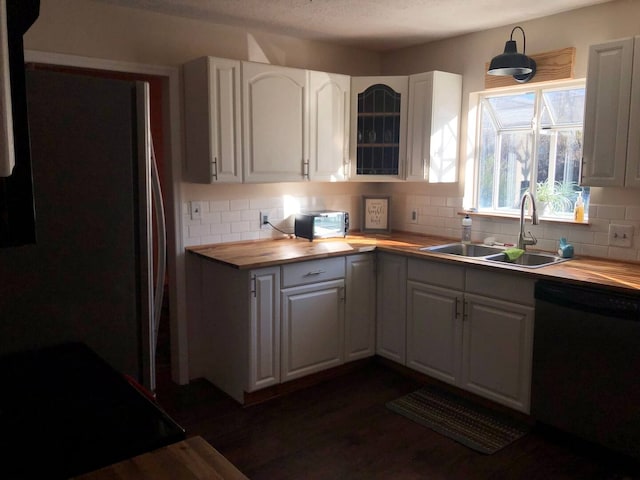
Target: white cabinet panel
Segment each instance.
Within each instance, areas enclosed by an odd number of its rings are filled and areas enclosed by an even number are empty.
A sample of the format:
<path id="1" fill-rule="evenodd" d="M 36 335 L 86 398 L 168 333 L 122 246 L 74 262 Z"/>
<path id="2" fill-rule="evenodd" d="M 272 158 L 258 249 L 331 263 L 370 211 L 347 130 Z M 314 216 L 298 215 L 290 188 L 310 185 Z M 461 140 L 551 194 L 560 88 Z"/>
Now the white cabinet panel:
<path id="1" fill-rule="evenodd" d="M 183 66 L 184 82 L 185 144 L 186 162 L 185 175 L 188 181 L 199 183 L 238 183 L 242 181 L 242 165 L 240 65 L 239 61 L 209 57 L 202 57 Z"/>
<path id="2" fill-rule="evenodd" d="M 242 62 L 244 146 L 244 177 L 246 182 L 268 182 L 299 181 L 303 179 L 304 162 L 308 160 L 308 128 L 307 124 L 308 110 L 308 71 L 259 63 Z"/>
<path id="3" fill-rule="evenodd" d="M 408 294 L 407 307 L 407 366 L 451 384 L 457 384 L 460 369 L 460 354 L 462 346 L 462 324 L 459 310 L 462 306 L 462 292 L 409 281 L 407 287 Z"/>
<path id="4" fill-rule="evenodd" d="M 528 413 L 530 404 L 534 309 L 530 307 L 474 295 L 465 294 L 465 313 L 463 341 L 462 385 L 465 389 L 518 410 Z"/>
<path id="5" fill-rule="evenodd" d="M 282 353 L 281 380 L 285 381 L 300 377 L 338 365 L 343 362 L 344 342 L 344 279 L 290 288 L 282 291 L 282 336 L 281 349 Z"/>
<path id="6" fill-rule="evenodd" d="M 333 279 L 343 278 L 345 274 L 345 257 L 335 257 L 324 259 L 312 260 L 287 264 L 282 267 L 282 281 L 285 288 L 291 286 L 322 282 Z"/>
<path id="7" fill-rule="evenodd" d="M 279 383 L 280 379 L 280 297 L 279 293 L 280 279 L 280 267 L 271 267 L 250 272 L 251 283 L 250 302 L 250 374 L 248 391 L 252 391 Z"/>
<path id="8" fill-rule="evenodd" d="M 627 161 L 625 182 L 625 186 L 640 187 L 640 36 L 634 38 L 634 50 L 631 97 L 630 103 L 629 130 L 627 150 Z"/>
<path id="9" fill-rule="evenodd" d="M 345 315 L 345 361 L 350 361 L 375 355 L 375 290 L 376 286 L 375 269 L 375 253 L 370 253 L 346 256 L 346 292 Z"/>
<path id="10" fill-rule="evenodd" d="M 314 71 L 309 71 L 310 100 L 309 113 L 309 139 L 310 149 L 306 175 L 308 179 L 318 181 L 338 181 L 347 179 L 346 165 L 348 161 L 350 82 L 350 76 Z"/>
<path id="11" fill-rule="evenodd" d="M 406 295 L 407 261 L 406 257 L 378 252 L 377 262 L 376 309 L 376 353 L 379 355 L 404 365 L 406 361 Z"/>
<path id="12" fill-rule="evenodd" d="M 599 186 L 623 186 L 625 181 L 625 170 L 627 158 L 627 145 L 628 141 L 634 43 L 633 38 L 629 38 L 591 46 L 589 50 L 585 105 L 583 159 L 581 178 L 582 185 Z"/>
<path id="13" fill-rule="evenodd" d="M 406 180 L 421 181 L 427 180 L 432 183 L 457 182 L 459 133 L 462 93 L 462 79 L 460 75 L 444 72 L 434 71 L 409 76 L 409 93 Z"/>

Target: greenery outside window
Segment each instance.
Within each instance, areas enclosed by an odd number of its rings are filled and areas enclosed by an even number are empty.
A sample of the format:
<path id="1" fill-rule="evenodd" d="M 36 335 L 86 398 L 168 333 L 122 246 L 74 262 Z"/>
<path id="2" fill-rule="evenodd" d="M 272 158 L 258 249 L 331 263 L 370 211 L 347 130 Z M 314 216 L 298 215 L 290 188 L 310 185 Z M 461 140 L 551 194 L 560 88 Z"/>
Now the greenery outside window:
<path id="1" fill-rule="evenodd" d="M 477 135 L 475 204 L 478 212 L 519 215 L 520 198 L 527 189 L 533 191 L 538 205 L 538 214 L 544 217 L 572 220 L 575 202 L 580 191 L 585 201 L 585 217 L 588 208 L 589 188 L 579 186 L 583 139 L 583 118 L 586 83 L 582 80 L 560 85 L 530 86 L 498 92 L 484 92 L 479 94 Z"/>

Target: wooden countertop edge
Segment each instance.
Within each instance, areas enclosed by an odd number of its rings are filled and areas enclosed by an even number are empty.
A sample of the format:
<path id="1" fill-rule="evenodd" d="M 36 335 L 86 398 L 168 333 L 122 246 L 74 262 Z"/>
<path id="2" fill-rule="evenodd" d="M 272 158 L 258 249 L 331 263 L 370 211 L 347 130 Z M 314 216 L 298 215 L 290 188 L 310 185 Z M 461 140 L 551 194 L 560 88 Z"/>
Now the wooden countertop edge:
<path id="1" fill-rule="evenodd" d="M 569 261 L 533 269 L 514 265 L 498 264 L 485 260 L 421 251 L 422 247 L 456 242 L 456 240 L 397 232 L 390 235 L 362 236 L 349 236 L 344 238 L 298 243 L 289 239 L 264 240 L 186 247 L 187 251 L 204 259 L 223 264 L 236 269 L 245 270 L 280 265 L 302 261 L 354 254 L 377 250 L 390 253 L 396 253 L 418 258 L 452 264 L 468 265 L 495 272 L 508 272 L 536 279 L 558 280 L 577 285 L 592 285 L 609 288 L 621 291 L 637 293 L 640 288 L 640 262 L 627 262 L 582 256 L 575 257 Z M 263 247 L 266 253 L 281 245 L 278 241 L 292 247 L 285 257 L 279 257 L 271 253 L 256 254 L 265 258 L 258 260 L 252 259 L 240 260 L 245 256 L 238 254 L 251 246 L 254 251 Z M 348 244 L 351 248 L 341 248 L 334 251 L 314 252 L 314 248 L 337 243 Z M 297 246 L 302 250 L 298 255 L 294 254 Z"/>

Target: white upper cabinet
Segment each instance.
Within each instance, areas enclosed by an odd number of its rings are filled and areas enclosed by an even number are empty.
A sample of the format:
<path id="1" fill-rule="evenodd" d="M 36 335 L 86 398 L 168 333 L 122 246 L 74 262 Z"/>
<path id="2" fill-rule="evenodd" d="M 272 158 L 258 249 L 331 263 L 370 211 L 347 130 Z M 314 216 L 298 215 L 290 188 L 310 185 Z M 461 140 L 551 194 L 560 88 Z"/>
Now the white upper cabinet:
<path id="1" fill-rule="evenodd" d="M 243 114 L 244 178 L 245 182 L 275 182 L 298 181 L 303 180 L 308 157 L 308 71 L 259 63 L 242 62 Z"/>
<path id="2" fill-rule="evenodd" d="M 640 167 L 639 162 L 640 146 L 637 132 L 640 126 L 640 36 L 635 39 L 628 38 L 591 46 L 589 52 L 585 105 L 582 177 L 582 184 L 592 186 L 633 186 L 640 187 Z"/>
<path id="3" fill-rule="evenodd" d="M 409 76 L 409 92 L 406 179 L 412 181 L 427 181 L 434 183 L 457 182 L 459 141 L 459 130 L 462 94 L 462 79 L 460 75 L 444 72 L 434 71 Z"/>
<path id="4" fill-rule="evenodd" d="M 352 77 L 350 170 L 352 179 L 371 181 L 401 180 L 438 182 L 457 182 L 459 132 L 462 92 L 462 76 L 455 74 L 436 71 L 408 76 Z"/>
<path id="5" fill-rule="evenodd" d="M 351 88 L 351 105 L 350 180 L 378 181 L 403 180 L 406 152 L 408 92 L 408 76 L 384 76 L 382 77 L 352 77 Z"/>
<path id="6" fill-rule="evenodd" d="M 184 98 L 186 158 L 185 176 L 187 181 L 198 183 L 238 183 L 242 181 L 241 116 L 240 61 L 208 57 L 203 57 L 184 65 Z"/>
<path id="7" fill-rule="evenodd" d="M 627 152 L 627 162 L 625 180 L 626 186 L 640 187 L 640 36 L 636 36 L 634 41 L 635 45 L 634 51 L 631 98 L 631 108 L 629 120 L 629 130 Z"/>
<path id="8" fill-rule="evenodd" d="M 313 71 L 309 71 L 310 102 L 309 109 L 309 139 L 310 149 L 309 162 L 305 167 L 305 175 L 307 179 L 319 181 L 341 181 L 348 178 L 347 164 L 348 160 L 350 95 L 351 80 L 349 76 Z"/>

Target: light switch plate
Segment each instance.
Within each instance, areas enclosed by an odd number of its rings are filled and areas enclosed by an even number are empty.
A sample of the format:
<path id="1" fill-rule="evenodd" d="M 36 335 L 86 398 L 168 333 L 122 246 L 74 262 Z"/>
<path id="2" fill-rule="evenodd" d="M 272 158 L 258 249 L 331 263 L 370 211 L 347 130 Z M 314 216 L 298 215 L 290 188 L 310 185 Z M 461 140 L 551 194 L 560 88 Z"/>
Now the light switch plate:
<path id="1" fill-rule="evenodd" d="M 409 212 L 409 216 L 408 220 L 410 224 L 411 223 L 414 224 L 418 222 L 418 211 L 416 208 L 412 208 Z"/>
<path id="2" fill-rule="evenodd" d="M 192 220 L 194 220 L 201 219 L 202 203 L 201 201 L 192 201 L 189 203 L 190 209 L 190 216 Z"/>
<path id="3" fill-rule="evenodd" d="M 633 240 L 633 225 L 623 225 L 609 224 L 609 246 L 626 247 L 631 247 Z"/>

